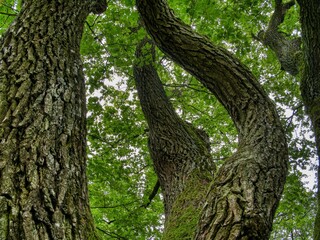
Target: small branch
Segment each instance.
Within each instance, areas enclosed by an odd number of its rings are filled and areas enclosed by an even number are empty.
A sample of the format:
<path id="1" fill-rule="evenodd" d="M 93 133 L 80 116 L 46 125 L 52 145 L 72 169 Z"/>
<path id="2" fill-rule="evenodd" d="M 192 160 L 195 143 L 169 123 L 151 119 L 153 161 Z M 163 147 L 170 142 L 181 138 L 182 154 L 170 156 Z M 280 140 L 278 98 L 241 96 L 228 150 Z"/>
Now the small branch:
<path id="1" fill-rule="evenodd" d="M 114 233 L 110 233 L 105 230 L 102 229 L 98 227 L 96 227 L 98 230 L 112 238 L 117 239 L 128 240 L 127 238 L 123 237 L 118 234 Z"/>
<path id="2" fill-rule="evenodd" d="M 293 111 L 292 115 L 286 118 L 286 123 L 287 121 L 286 128 L 287 128 L 292 125 L 293 119 L 293 118 L 297 113 L 299 109 L 303 107 L 303 104 L 302 103 L 292 109 Z"/>
<path id="3" fill-rule="evenodd" d="M 0 13 L 1 15 L 12 16 L 16 17 L 17 15 L 18 14 L 11 13 L 1 12 L 0 10 Z"/>
<path id="4" fill-rule="evenodd" d="M 191 84 L 164 84 L 162 85 L 166 87 L 179 88 L 188 88 L 198 92 L 201 92 L 212 95 L 211 93 L 205 90 L 199 89 L 191 86 Z"/>
<path id="5" fill-rule="evenodd" d="M 113 223 L 114 222 L 116 222 L 116 220 L 109 220 L 111 221 L 102 220 L 105 222 L 109 225 Z"/>
<path id="6" fill-rule="evenodd" d="M 158 179 L 154 187 L 152 192 L 149 196 L 148 198 L 149 200 L 150 201 L 145 204 L 140 207 L 142 207 L 147 208 L 151 203 L 154 198 L 157 194 L 160 187 L 160 183 Z"/>
<path id="7" fill-rule="evenodd" d="M 89 29 L 93 35 L 95 40 L 98 40 L 101 45 L 103 45 L 102 41 L 101 40 L 98 35 L 97 36 L 92 27 L 95 25 L 96 19 L 92 25 L 90 25 L 88 21 L 85 22 Z"/>
<path id="8" fill-rule="evenodd" d="M 144 129 L 144 132 L 140 134 L 138 134 L 131 136 L 128 139 L 128 136 L 125 137 L 125 136 L 118 137 L 112 141 L 110 141 L 110 138 L 99 136 L 101 135 L 96 134 L 88 133 L 88 137 L 92 138 L 94 140 L 98 140 L 101 142 L 108 144 L 111 148 L 116 148 L 114 147 L 118 146 L 123 140 L 125 144 L 126 143 L 131 140 L 138 138 L 145 135 L 149 132 L 149 129 Z"/>
<path id="9" fill-rule="evenodd" d="M 95 206 L 89 207 L 92 209 L 107 209 L 120 207 L 124 207 L 124 208 L 129 205 L 131 205 L 137 202 L 138 201 L 133 201 L 128 203 L 122 204 L 111 206 Z"/>
<path id="10" fill-rule="evenodd" d="M 14 8 L 13 5 L 8 4 L 4 2 L 2 2 L 1 5 L 13 11 L 18 13 L 17 9 Z"/>
<path id="11" fill-rule="evenodd" d="M 292 0 L 284 4 L 284 9 L 288 10 L 289 9 L 294 5 L 295 5 L 295 0 Z"/>
<path id="12" fill-rule="evenodd" d="M 138 26 L 133 27 L 129 27 L 127 28 L 131 31 L 130 32 L 129 34 L 133 34 L 138 32 L 142 27 L 142 26 L 139 22 Z"/>

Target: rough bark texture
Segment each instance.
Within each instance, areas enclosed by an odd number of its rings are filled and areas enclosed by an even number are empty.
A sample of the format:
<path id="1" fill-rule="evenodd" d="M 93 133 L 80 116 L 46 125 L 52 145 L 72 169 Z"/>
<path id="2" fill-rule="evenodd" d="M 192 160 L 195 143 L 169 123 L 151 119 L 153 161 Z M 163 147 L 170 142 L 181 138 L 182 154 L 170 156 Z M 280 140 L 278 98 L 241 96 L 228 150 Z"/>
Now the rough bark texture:
<path id="1" fill-rule="evenodd" d="M 44 0 L 25 0 L 21 12 L 0 41 L 0 177 L 0 239 L 30 240 L 61 239 L 95 239 L 94 226 L 89 207 L 88 200 L 86 172 L 86 132 L 85 121 L 86 113 L 84 80 L 79 52 L 79 48 L 83 26 L 86 16 L 91 12 L 100 13 L 107 7 L 102 1 L 76 0 L 63 1 L 57 0 L 48 1 Z"/>
<path id="2" fill-rule="evenodd" d="M 301 81 L 301 94 L 308 114 L 313 125 L 316 143 L 319 164 L 318 169 L 318 190 L 317 194 L 318 204 L 318 209 L 316 217 L 314 232 L 314 240 L 320 240 L 320 164 L 320 76 L 319 72 L 320 66 L 320 4 L 319 0 L 299 0 L 298 2 L 300 6 L 300 18 L 302 30 L 302 39 L 304 47 L 304 69 Z"/>
<path id="3" fill-rule="evenodd" d="M 174 16 L 173 12 L 169 9 L 165 0 L 137 0 L 137 7 L 146 28 L 159 48 L 185 69 L 195 76 L 200 81 L 215 95 L 226 108 L 234 122 L 239 132 L 239 144 L 237 152 L 229 158 L 216 174 L 206 197 L 204 207 L 200 216 L 194 239 L 268 239 L 272 225 L 273 216 L 281 196 L 287 172 L 288 157 L 285 136 L 273 103 L 269 99 L 257 81 L 247 68 L 242 65 L 237 59 L 225 50 L 215 46 L 206 38 L 193 32 L 191 28 L 187 26 Z M 174 211 L 174 205 L 171 214 L 178 215 L 182 212 Z"/>
<path id="4" fill-rule="evenodd" d="M 301 51 L 300 47 L 301 43 L 301 39 L 299 38 L 291 39 L 283 33 L 278 30 L 279 26 L 283 23 L 286 12 L 295 4 L 295 0 L 283 4 L 281 0 L 275 0 L 275 10 L 270 20 L 268 27 L 266 31 L 260 31 L 257 37 L 254 37 L 261 42 L 267 47 L 274 51 L 281 65 L 281 69 L 285 71 L 294 76 L 299 73 L 299 66 L 301 62 Z"/>
<path id="5" fill-rule="evenodd" d="M 195 216 L 199 216 L 202 205 L 203 206 L 208 184 L 212 181 L 215 168 L 215 165 L 210 155 L 210 148 L 208 136 L 204 131 L 196 128 L 180 119 L 166 95 L 154 65 L 154 47 L 151 41 L 144 39 L 137 47 L 136 55 L 138 60 L 134 67 L 134 74 L 139 97 L 144 114 L 149 126 L 150 131 L 149 136 L 149 149 L 153 160 L 156 173 L 157 173 L 164 198 L 166 221 L 165 225 L 166 229 L 164 234 L 163 239 L 184 239 L 192 235 L 197 223 Z M 173 227 L 174 231 L 170 231 Z"/>

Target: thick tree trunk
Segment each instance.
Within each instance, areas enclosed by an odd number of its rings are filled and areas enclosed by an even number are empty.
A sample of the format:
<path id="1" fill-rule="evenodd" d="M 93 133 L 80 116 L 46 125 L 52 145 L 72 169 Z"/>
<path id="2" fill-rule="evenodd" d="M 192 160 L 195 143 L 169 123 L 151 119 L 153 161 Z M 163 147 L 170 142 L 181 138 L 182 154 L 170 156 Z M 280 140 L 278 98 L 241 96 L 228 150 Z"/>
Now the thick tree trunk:
<path id="1" fill-rule="evenodd" d="M 91 11 L 97 13 L 102 12 L 106 6 L 103 1 L 75 0 L 64 1 L 56 0 L 49 1 L 41 0 L 25 0 L 23 8 L 17 18 L 0 41 L 0 167 L 0 239 L 30 240 L 35 239 L 41 240 L 48 239 L 96 239 L 94 227 L 88 203 L 86 171 L 86 129 L 85 122 L 86 112 L 84 80 L 79 52 L 79 48 L 83 25 L 86 17 Z"/>
<path id="2" fill-rule="evenodd" d="M 201 214 L 194 238 L 199 239 L 268 239 L 272 225 L 273 216 L 281 196 L 287 172 L 288 157 L 285 135 L 274 106 L 252 74 L 241 63 L 225 50 L 215 46 L 206 38 L 193 32 L 191 28 L 187 26 L 174 16 L 173 12 L 169 9 L 165 0 L 137 0 L 137 6 L 145 26 L 159 48 L 203 83 L 220 101 L 226 108 L 234 122 L 239 132 L 239 144 L 237 152 L 228 159 L 218 171 L 206 197 L 204 207 Z M 182 212 L 174 211 L 174 205 L 171 214 L 178 215 Z M 184 225 L 188 226 L 187 220 Z"/>
<path id="3" fill-rule="evenodd" d="M 193 216 L 199 216 L 200 212 L 205 200 L 205 195 L 209 184 L 212 180 L 215 169 L 215 165 L 210 154 L 210 147 L 208 137 L 204 131 L 196 128 L 180 119 L 166 95 L 154 65 L 154 48 L 152 42 L 145 39 L 137 46 L 136 56 L 139 61 L 134 67 L 134 73 L 136 85 L 141 105 L 150 130 L 149 137 L 149 148 L 159 180 L 163 192 L 166 218 L 165 231 L 163 239 L 184 239 L 192 235 L 197 224 L 197 219 Z"/>
<path id="4" fill-rule="evenodd" d="M 317 190 L 318 207 L 315 224 L 314 233 L 314 240 L 320 240 L 320 168 L 320 76 L 319 72 L 320 66 L 320 4 L 319 0 L 299 0 L 298 2 L 300 6 L 300 18 L 302 30 L 302 39 L 304 47 L 304 69 L 301 81 L 301 93 L 307 112 L 310 117 L 314 130 L 318 160 L 318 192 Z"/>

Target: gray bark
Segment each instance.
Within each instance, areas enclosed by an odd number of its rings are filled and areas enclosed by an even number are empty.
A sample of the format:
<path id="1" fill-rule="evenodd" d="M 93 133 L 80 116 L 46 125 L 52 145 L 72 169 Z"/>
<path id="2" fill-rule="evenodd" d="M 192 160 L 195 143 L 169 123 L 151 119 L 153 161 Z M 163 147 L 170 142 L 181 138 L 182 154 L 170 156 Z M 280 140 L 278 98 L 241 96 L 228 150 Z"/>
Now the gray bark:
<path id="1" fill-rule="evenodd" d="M 165 0 L 137 0 L 137 7 L 146 28 L 156 44 L 161 50 L 194 76 L 215 95 L 228 111 L 239 133 L 239 144 L 237 152 L 229 158 L 217 172 L 206 197 L 201 216 L 193 216 L 199 218 L 198 227 L 194 229 L 195 235 L 189 235 L 188 238 L 201 239 L 268 239 L 272 226 L 272 222 L 276 208 L 280 199 L 286 177 L 288 160 L 285 135 L 274 106 L 250 71 L 240 63 L 237 59 L 224 49 L 215 46 L 206 38 L 196 33 L 188 26 L 175 17 L 173 13 L 169 8 Z M 170 214 L 179 215 L 182 211 L 174 211 L 175 204 Z M 192 190 L 192 184 L 185 187 Z M 174 228 L 166 230 L 174 232 Z M 177 198 L 177 202 L 184 198 Z M 186 228 L 189 222 L 185 222 Z"/>
<path id="2" fill-rule="evenodd" d="M 19 240 L 28 239 L 95 239 L 95 232 L 88 201 L 86 170 L 86 119 L 85 88 L 79 49 L 84 22 L 87 15 L 91 12 L 100 13 L 107 7 L 103 1 L 75 0 L 65 1 L 25 0 L 21 12 L 0 41 L 0 168 L 0 239 L 14 239 Z"/>

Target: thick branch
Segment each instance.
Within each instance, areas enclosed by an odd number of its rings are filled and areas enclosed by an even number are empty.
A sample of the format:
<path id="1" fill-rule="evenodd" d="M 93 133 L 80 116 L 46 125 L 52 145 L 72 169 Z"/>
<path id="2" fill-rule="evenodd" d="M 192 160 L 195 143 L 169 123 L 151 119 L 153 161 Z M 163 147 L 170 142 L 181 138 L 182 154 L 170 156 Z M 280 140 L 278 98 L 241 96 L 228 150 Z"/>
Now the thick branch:
<path id="1" fill-rule="evenodd" d="M 149 126 L 150 131 L 149 138 L 149 148 L 164 196 L 166 217 L 169 216 L 172 206 L 179 194 L 183 191 L 190 174 L 195 170 L 203 170 L 204 179 L 206 179 L 208 174 L 214 172 L 214 166 L 210 154 L 210 148 L 206 134 L 180 119 L 176 113 L 165 92 L 162 84 L 154 65 L 154 46 L 151 40 L 145 39 L 137 46 L 136 56 L 138 61 L 134 67 L 134 75 L 139 98 L 142 109 Z M 195 197 L 194 201 L 198 201 Z"/>
<path id="2" fill-rule="evenodd" d="M 287 168 L 287 152 L 285 136 L 274 106 L 250 71 L 227 51 L 214 45 L 206 38 L 196 33 L 174 16 L 173 12 L 169 9 L 165 0 L 137 0 L 137 7 L 146 28 L 159 48 L 205 85 L 220 101 L 227 109 L 239 132 L 239 149 L 221 168 L 215 177 L 215 181 L 206 198 L 206 204 L 200 217 L 199 228 L 195 237 L 197 239 L 267 239 L 271 230 L 272 221 L 276 207 L 280 198 L 285 180 Z"/>
<path id="3" fill-rule="evenodd" d="M 275 10 L 273 14 L 269 23 L 268 29 L 273 29 L 277 30 L 280 24 L 283 23 L 286 12 L 295 4 L 295 1 L 293 0 L 284 4 L 283 4 L 281 0 L 276 0 L 275 3 Z"/>
<path id="4" fill-rule="evenodd" d="M 300 50 L 301 40 L 300 38 L 290 39 L 279 31 L 279 26 L 283 23 L 285 16 L 287 12 L 295 3 L 295 1 L 291 1 L 284 4 L 279 0 L 277 0 L 275 6 L 274 12 L 271 17 L 268 27 L 266 31 L 260 31 L 258 36 L 254 38 L 262 43 L 267 47 L 274 51 L 281 65 L 281 69 L 285 71 L 294 76 L 299 73 L 299 67 L 301 56 Z"/>

